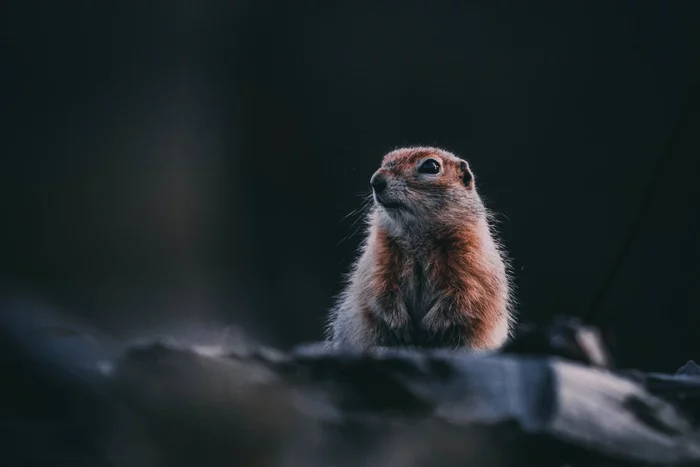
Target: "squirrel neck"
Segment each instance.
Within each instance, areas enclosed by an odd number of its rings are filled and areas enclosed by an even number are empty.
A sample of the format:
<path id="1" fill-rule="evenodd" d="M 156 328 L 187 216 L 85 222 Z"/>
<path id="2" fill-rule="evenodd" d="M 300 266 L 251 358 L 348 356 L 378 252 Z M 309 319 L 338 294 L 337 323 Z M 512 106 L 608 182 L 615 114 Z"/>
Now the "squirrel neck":
<path id="1" fill-rule="evenodd" d="M 398 247 L 407 252 L 415 252 L 438 249 L 469 248 L 475 237 L 479 237 L 480 230 L 488 229 L 485 219 L 466 220 L 462 219 L 458 225 L 446 223 L 432 223 L 427 225 L 415 226 L 408 225 L 399 227 L 383 222 L 375 223 L 376 233 Z"/>

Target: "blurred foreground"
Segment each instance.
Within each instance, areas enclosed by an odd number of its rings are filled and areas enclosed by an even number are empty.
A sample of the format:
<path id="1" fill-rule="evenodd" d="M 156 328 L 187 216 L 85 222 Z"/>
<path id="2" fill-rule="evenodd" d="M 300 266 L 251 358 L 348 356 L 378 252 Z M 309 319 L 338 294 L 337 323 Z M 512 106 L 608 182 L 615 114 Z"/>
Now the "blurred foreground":
<path id="1" fill-rule="evenodd" d="M 594 329 L 583 327 L 573 320 L 561 320 L 547 328 L 528 328 L 502 353 L 478 355 L 459 352 L 429 352 L 385 349 L 369 355 L 330 352 L 318 343 L 283 352 L 257 345 L 239 331 L 195 341 L 164 335 L 139 342 L 116 342 L 28 303 L 3 303 L 2 342 L 2 412 L 0 457 L 4 466 L 274 466 L 477 466 L 700 465 L 700 434 L 696 418 L 700 413 L 700 378 L 697 365 L 689 361 L 676 375 L 658 375 L 612 369 L 613 363 Z"/>

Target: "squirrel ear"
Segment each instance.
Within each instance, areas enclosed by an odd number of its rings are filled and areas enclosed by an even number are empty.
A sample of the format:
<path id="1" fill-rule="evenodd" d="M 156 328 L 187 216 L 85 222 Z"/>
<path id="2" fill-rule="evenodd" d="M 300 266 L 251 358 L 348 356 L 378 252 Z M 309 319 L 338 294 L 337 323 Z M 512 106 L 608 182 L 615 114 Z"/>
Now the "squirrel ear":
<path id="1" fill-rule="evenodd" d="M 473 186 L 474 178 L 473 174 L 471 171 L 467 162 L 463 160 L 460 160 L 460 167 L 462 174 L 462 178 L 463 184 L 467 187 L 471 188 Z"/>

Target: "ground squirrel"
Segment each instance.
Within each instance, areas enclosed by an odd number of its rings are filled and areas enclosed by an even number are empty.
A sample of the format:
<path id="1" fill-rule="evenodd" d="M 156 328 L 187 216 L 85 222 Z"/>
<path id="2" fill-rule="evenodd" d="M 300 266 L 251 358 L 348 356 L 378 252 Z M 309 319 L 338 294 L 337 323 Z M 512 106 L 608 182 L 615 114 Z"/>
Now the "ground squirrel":
<path id="1" fill-rule="evenodd" d="M 474 176 L 467 162 L 444 150 L 430 147 L 413 147 L 395 150 L 385 155 L 380 168 L 371 177 L 374 204 L 367 218 L 368 230 L 358 259 L 353 266 L 344 289 L 330 315 L 325 337 L 334 345 L 362 350 L 385 346 L 466 348 L 487 350 L 500 348 L 509 337 L 514 323 L 512 291 L 508 265 L 503 249 L 495 238 L 490 215 L 476 190 Z"/>

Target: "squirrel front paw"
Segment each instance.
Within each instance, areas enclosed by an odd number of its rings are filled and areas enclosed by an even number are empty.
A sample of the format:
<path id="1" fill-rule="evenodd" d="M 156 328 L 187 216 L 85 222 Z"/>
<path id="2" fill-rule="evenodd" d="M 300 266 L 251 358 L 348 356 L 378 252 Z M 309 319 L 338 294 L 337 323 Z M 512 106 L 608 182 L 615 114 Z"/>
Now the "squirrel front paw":
<path id="1" fill-rule="evenodd" d="M 448 310 L 440 307 L 434 307 L 421 319 L 421 326 L 427 333 L 425 340 L 427 345 L 437 347 L 458 347 L 464 344 L 466 337 L 465 329 L 462 323 L 453 316 L 450 315 Z"/>
<path id="2" fill-rule="evenodd" d="M 410 316 L 406 308 L 400 304 L 383 307 L 380 314 L 381 321 L 383 322 L 383 329 L 380 333 L 383 345 L 406 345 L 411 343 L 412 323 Z"/>
<path id="3" fill-rule="evenodd" d="M 394 308 L 385 310 L 383 314 L 383 318 L 389 328 L 393 329 L 397 329 L 407 327 L 410 323 L 410 318 L 407 311 L 402 309 L 399 307 L 394 307 Z"/>
<path id="4" fill-rule="evenodd" d="M 450 320 L 445 311 L 441 307 L 434 307 L 422 318 L 421 323 L 422 327 L 426 330 L 433 333 L 438 333 L 450 327 L 454 326 L 454 320 Z"/>

